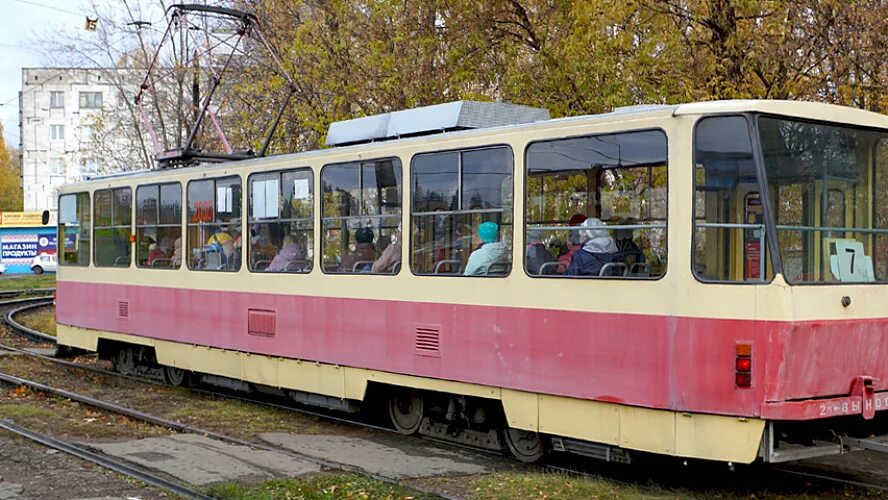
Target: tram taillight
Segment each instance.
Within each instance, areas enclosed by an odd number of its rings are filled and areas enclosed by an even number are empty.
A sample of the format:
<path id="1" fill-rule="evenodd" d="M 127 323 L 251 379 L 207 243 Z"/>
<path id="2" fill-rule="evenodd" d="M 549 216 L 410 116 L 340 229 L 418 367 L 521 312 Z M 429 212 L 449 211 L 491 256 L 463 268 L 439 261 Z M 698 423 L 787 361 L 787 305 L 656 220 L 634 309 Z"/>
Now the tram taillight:
<path id="1" fill-rule="evenodd" d="M 736 356 L 735 359 L 735 383 L 737 387 L 743 388 L 747 388 L 751 386 L 751 362 L 752 350 L 750 344 L 736 344 L 735 349 Z"/>

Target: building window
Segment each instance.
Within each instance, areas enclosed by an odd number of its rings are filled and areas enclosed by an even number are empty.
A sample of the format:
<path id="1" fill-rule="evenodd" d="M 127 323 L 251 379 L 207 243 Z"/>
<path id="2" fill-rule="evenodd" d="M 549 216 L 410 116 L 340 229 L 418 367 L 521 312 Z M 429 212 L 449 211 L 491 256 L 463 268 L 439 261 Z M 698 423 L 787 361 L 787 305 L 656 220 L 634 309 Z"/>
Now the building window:
<path id="1" fill-rule="evenodd" d="M 307 273 L 311 271 L 313 260 L 313 173 L 309 168 L 294 170 L 256 174 L 249 177 L 249 225 L 250 229 L 249 252 L 250 271 Z"/>
<path id="2" fill-rule="evenodd" d="M 411 166 L 413 239 L 411 265 L 414 274 L 431 275 L 504 276 L 511 272 L 512 198 L 513 155 L 508 147 L 496 147 L 473 150 L 422 154 L 415 157 Z"/>
<path id="3" fill-rule="evenodd" d="M 89 265 L 90 247 L 90 224 L 91 220 L 90 213 L 90 199 L 88 193 L 78 193 L 59 196 L 58 233 L 58 246 L 61 254 L 60 265 L 85 266 Z"/>
<path id="4" fill-rule="evenodd" d="M 235 271 L 240 269 L 242 241 L 241 206 L 242 189 L 240 176 L 194 181 L 188 184 L 187 262 L 189 268 L 195 270 Z"/>
<path id="5" fill-rule="evenodd" d="M 60 158 L 49 159 L 49 171 L 50 175 L 61 176 L 65 175 L 66 171 L 66 163 L 64 159 Z"/>
<path id="6" fill-rule="evenodd" d="M 50 91 L 50 109 L 64 109 L 65 106 L 64 101 L 64 92 L 58 91 Z"/>
<path id="7" fill-rule="evenodd" d="M 137 188 L 136 224 L 137 260 L 137 267 L 162 268 L 180 268 L 182 257 L 181 221 L 182 189 L 180 183 L 169 183 L 143 186 Z"/>
<path id="8" fill-rule="evenodd" d="M 132 193 L 130 188 L 121 188 L 98 190 L 94 192 L 95 231 L 94 238 L 96 243 L 95 248 L 94 262 L 97 267 L 129 267 L 131 258 L 131 247 L 130 236 L 132 232 Z"/>
<path id="9" fill-rule="evenodd" d="M 322 226 L 325 235 L 322 241 L 323 271 L 329 273 L 358 273 L 395 274 L 400 270 L 401 164 L 398 159 L 385 159 L 374 161 L 327 165 L 321 170 L 321 180 L 323 192 L 322 205 Z"/>
<path id="10" fill-rule="evenodd" d="M 665 273 L 667 258 L 667 137 L 661 130 L 648 130 L 534 142 L 527 151 L 525 271 L 531 276 L 560 277 L 611 277 L 644 278 L 660 277 Z"/>
<path id="11" fill-rule="evenodd" d="M 94 109 L 101 108 L 103 103 L 102 98 L 102 92 L 79 92 L 79 107 L 82 109 Z"/>
<path id="12" fill-rule="evenodd" d="M 50 139 L 53 141 L 60 141 L 65 139 L 65 126 L 63 125 L 54 124 L 50 126 Z"/>

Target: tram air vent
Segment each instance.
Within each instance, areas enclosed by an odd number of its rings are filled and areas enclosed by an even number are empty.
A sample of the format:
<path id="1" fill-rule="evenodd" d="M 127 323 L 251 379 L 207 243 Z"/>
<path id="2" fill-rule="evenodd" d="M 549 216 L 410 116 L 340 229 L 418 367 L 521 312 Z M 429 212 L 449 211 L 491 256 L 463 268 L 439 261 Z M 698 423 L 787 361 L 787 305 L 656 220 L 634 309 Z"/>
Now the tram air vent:
<path id="1" fill-rule="evenodd" d="M 415 330 L 415 354 L 425 356 L 440 357 L 440 337 L 441 327 L 438 325 L 416 325 Z"/>
<path id="2" fill-rule="evenodd" d="M 341 121 L 332 123 L 329 127 L 326 139 L 327 146 L 341 146 L 434 134 L 453 131 L 514 125 L 548 120 L 550 116 L 549 110 L 527 106 L 496 102 L 456 101 Z"/>
<path id="3" fill-rule="evenodd" d="M 118 301 L 118 317 L 123 318 L 129 318 L 129 305 L 128 301 Z"/>

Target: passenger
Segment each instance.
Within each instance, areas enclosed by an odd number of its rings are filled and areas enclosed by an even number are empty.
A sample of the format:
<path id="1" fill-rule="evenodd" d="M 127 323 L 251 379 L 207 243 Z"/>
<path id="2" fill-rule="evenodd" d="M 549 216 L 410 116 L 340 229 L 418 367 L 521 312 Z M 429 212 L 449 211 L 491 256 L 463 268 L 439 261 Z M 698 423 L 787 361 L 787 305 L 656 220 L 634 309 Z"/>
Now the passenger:
<path id="1" fill-rule="evenodd" d="M 229 257 L 233 251 L 233 240 L 228 232 L 217 226 L 213 231 L 213 232 L 208 239 L 206 245 L 215 251 L 223 252 Z"/>
<path id="2" fill-rule="evenodd" d="M 527 233 L 528 243 L 526 250 L 526 264 L 528 273 L 532 275 L 539 275 L 542 267 L 548 262 L 553 262 L 552 256 L 544 243 L 541 242 L 540 231 L 535 229 L 529 229 Z"/>
<path id="3" fill-rule="evenodd" d="M 633 229 L 619 229 L 614 232 L 615 243 L 619 254 L 619 260 L 630 267 L 636 263 L 645 263 L 645 258 L 644 253 L 636 244 L 633 239 Z M 625 225 L 634 225 L 638 223 L 633 219 L 628 219 L 620 224 Z"/>
<path id="4" fill-rule="evenodd" d="M 177 237 L 174 242 L 174 249 L 171 257 L 172 263 L 174 267 L 178 267 L 181 265 L 182 253 L 182 241 L 181 237 Z"/>
<path id="5" fill-rule="evenodd" d="M 584 228 L 578 231 L 583 242 L 582 249 L 574 253 L 565 275 L 578 276 L 598 276 L 603 266 L 608 263 L 614 262 L 619 255 L 614 240 L 608 233 L 607 229 L 599 229 L 605 226 L 601 220 L 596 218 L 589 218 L 582 223 Z"/>
<path id="6" fill-rule="evenodd" d="M 504 262 L 508 257 L 508 249 L 504 243 L 497 241 L 499 228 L 498 224 L 489 221 L 481 224 L 478 229 L 478 235 L 482 243 L 481 247 L 471 253 L 466 264 L 464 275 L 481 275 L 488 271 L 491 265 L 498 262 Z"/>
<path id="7" fill-rule="evenodd" d="M 216 227 L 207 241 L 207 260 L 208 266 L 215 269 L 218 265 L 222 268 L 228 268 L 232 256 L 234 252 L 233 240 L 229 233 L 220 227 Z M 211 255 L 218 255 L 218 258 L 211 257 Z"/>
<path id="8" fill-rule="evenodd" d="M 390 243 L 385 248 L 377 260 L 373 264 L 371 268 L 371 272 L 376 273 L 393 273 L 393 267 L 401 258 L 401 226 L 400 222 L 396 231 L 392 234 Z"/>
<path id="9" fill-rule="evenodd" d="M 568 242 L 565 253 L 560 254 L 557 260 L 560 264 L 557 271 L 558 274 L 564 274 L 569 266 L 573 255 L 577 251 L 582 248 L 581 237 L 578 230 L 571 230 L 568 234 Z M 576 214 L 569 218 L 569 226 L 578 226 L 587 220 L 586 216 L 582 214 Z"/>
<path id="10" fill-rule="evenodd" d="M 259 224 L 255 224 L 251 230 L 251 253 L 259 260 L 271 260 L 276 256 L 277 250 L 270 240 L 269 230 L 267 225 L 259 227 Z"/>
<path id="11" fill-rule="evenodd" d="M 147 260 L 147 265 L 151 266 L 154 261 L 158 259 L 167 259 L 167 253 L 155 243 L 151 243 L 148 248 L 149 250 Z"/>
<path id="12" fill-rule="evenodd" d="M 360 227 L 355 232 L 355 239 L 356 243 L 355 250 L 347 255 L 340 261 L 339 272 L 368 272 L 372 266 L 367 266 L 366 269 L 354 269 L 355 264 L 362 261 L 376 261 L 376 250 L 373 241 L 374 235 L 372 229 L 368 227 Z"/>
<path id="13" fill-rule="evenodd" d="M 277 254 L 265 270 L 268 272 L 286 272 L 290 263 L 304 260 L 304 253 L 302 247 L 297 243 L 296 236 L 289 234 L 284 237 L 282 250 Z"/>

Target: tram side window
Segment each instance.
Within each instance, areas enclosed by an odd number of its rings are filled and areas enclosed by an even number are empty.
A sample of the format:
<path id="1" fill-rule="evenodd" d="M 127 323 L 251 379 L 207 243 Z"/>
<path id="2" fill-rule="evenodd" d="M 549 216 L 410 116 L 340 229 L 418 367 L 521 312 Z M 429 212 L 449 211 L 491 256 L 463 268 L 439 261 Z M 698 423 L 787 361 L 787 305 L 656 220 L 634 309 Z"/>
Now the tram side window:
<path id="1" fill-rule="evenodd" d="M 511 272 L 513 205 L 512 183 L 513 159 L 511 150 L 505 146 L 472 150 L 421 154 L 415 157 L 411 165 L 413 237 L 411 265 L 414 274 L 427 275 L 506 276 Z"/>
<path id="2" fill-rule="evenodd" d="M 302 169 L 264 173 L 251 175 L 249 179 L 249 218 L 250 234 L 248 255 L 250 271 L 297 273 L 307 273 L 311 271 L 313 260 L 313 178 L 311 169 Z"/>
<path id="3" fill-rule="evenodd" d="M 598 277 L 655 278 L 665 274 L 667 259 L 667 138 L 662 131 L 648 130 L 545 141 L 532 144 L 527 152 L 526 234 L 525 269 L 528 275 L 536 277 Z"/>
<path id="4" fill-rule="evenodd" d="M 97 267 L 129 267 L 131 259 L 131 247 L 130 236 L 132 232 L 132 190 L 128 188 L 121 188 L 98 190 L 94 192 L 95 227 L 94 231 L 95 249 L 94 262 Z"/>
<path id="5" fill-rule="evenodd" d="M 397 159 L 384 159 L 374 161 L 327 165 L 321 170 L 321 180 L 323 192 L 322 205 L 322 226 L 324 233 L 322 244 L 323 270 L 327 273 L 355 273 L 396 274 L 400 271 L 401 247 L 401 162 Z"/>
<path id="6" fill-rule="evenodd" d="M 136 218 L 137 266 L 152 268 L 179 268 L 182 260 L 181 198 L 182 194 L 181 183 L 169 183 L 139 186 L 136 192 Z"/>
<path id="7" fill-rule="evenodd" d="M 755 282 L 771 279 L 771 271 L 767 257 L 766 232 L 761 198 L 747 120 L 740 116 L 702 118 L 695 128 L 695 211 L 693 257 L 694 272 L 699 279 L 712 281 Z M 800 194 L 787 186 L 785 193 L 788 201 Z M 782 211 L 780 217 L 794 219 L 797 215 L 789 211 Z"/>
<path id="8" fill-rule="evenodd" d="M 236 271 L 240 269 L 242 241 L 241 206 L 242 199 L 241 180 L 239 176 L 193 181 L 188 184 L 187 191 L 188 212 L 186 257 L 189 269 L 209 271 Z"/>
<path id="9" fill-rule="evenodd" d="M 62 256 L 59 260 L 59 264 L 65 266 L 88 266 L 90 257 L 90 243 L 91 227 L 90 198 L 88 193 L 79 193 L 75 194 L 68 194 L 60 196 L 59 201 L 58 243 L 61 248 Z"/>

